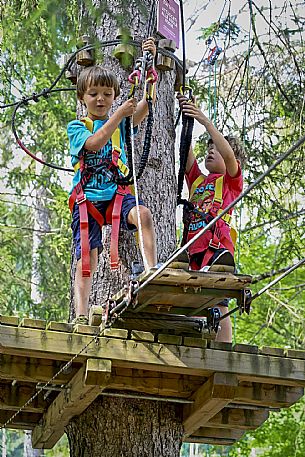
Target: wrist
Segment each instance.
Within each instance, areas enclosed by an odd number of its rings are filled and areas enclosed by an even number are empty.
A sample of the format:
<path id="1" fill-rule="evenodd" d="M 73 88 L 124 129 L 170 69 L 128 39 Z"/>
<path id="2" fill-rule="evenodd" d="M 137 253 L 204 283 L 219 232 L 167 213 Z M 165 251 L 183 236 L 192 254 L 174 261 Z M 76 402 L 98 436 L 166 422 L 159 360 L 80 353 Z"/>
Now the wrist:
<path id="1" fill-rule="evenodd" d="M 122 108 L 122 106 L 120 106 L 111 116 L 112 119 L 116 121 L 117 121 L 118 124 L 122 121 L 125 116 L 124 117 L 124 112 Z"/>

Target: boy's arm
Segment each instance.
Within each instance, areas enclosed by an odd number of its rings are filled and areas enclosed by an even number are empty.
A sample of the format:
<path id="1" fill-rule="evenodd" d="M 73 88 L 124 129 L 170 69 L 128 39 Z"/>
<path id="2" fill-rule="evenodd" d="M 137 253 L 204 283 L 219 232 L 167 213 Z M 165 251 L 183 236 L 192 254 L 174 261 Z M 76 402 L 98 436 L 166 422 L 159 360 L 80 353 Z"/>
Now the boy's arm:
<path id="1" fill-rule="evenodd" d="M 146 93 L 144 93 L 143 96 L 142 100 L 138 103 L 133 117 L 133 125 L 136 126 L 140 124 L 145 118 L 148 114 L 148 105 L 146 99 Z M 153 58 L 155 58 L 156 52 L 156 48 L 155 41 L 153 37 L 149 38 L 143 42 L 142 48 L 143 52 L 148 51 L 153 55 Z M 153 98 L 152 103 L 154 104 L 156 100 L 156 83 L 154 86 Z"/>
<path id="2" fill-rule="evenodd" d="M 189 173 L 196 159 L 194 154 L 192 146 L 190 146 L 186 166 L 186 173 Z M 182 110 L 182 106 L 184 102 L 188 100 L 186 97 L 180 94 L 177 94 L 177 98 L 179 102 L 180 109 Z"/>
<path id="3" fill-rule="evenodd" d="M 211 137 L 216 148 L 219 152 L 223 158 L 225 163 L 227 172 L 231 177 L 235 177 L 238 173 L 238 163 L 236 159 L 233 151 L 231 147 L 225 138 L 199 108 L 194 105 L 196 104 L 185 101 L 181 101 L 180 105 L 183 113 L 189 116 L 194 118 L 205 127 Z"/>
<path id="4" fill-rule="evenodd" d="M 112 115 L 109 119 L 103 126 L 87 139 L 84 145 L 85 149 L 91 151 L 97 151 L 107 144 L 112 135 L 123 119 L 125 117 L 133 115 L 136 105 L 136 101 L 133 97 L 123 103 Z"/>
<path id="5" fill-rule="evenodd" d="M 186 167 L 186 173 L 189 173 L 194 163 L 196 158 L 195 157 L 192 146 L 190 146 L 190 147 L 187 160 Z"/>

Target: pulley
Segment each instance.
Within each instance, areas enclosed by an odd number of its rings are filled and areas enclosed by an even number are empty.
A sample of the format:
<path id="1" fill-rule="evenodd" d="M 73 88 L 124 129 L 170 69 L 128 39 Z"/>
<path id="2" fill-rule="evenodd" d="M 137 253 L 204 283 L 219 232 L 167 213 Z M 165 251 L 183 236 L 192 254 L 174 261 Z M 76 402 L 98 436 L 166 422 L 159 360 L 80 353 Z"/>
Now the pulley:
<path id="1" fill-rule="evenodd" d="M 135 47 L 129 44 L 126 43 L 131 40 L 132 40 L 132 36 L 128 32 L 124 32 L 120 29 L 118 30 L 117 39 L 123 40 L 122 41 L 122 43 L 118 44 L 115 48 L 113 52 L 113 56 L 118 59 L 122 67 L 127 68 L 127 67 L 131 66 L 132 63 L 136 52 Z"/>
<path id="2" fill-rule="evenodd" d="M 161 71 L 170 71 L 174 69 L 175 67 L 175 61 L 170 57 L 163 55 L 160 53 L 157 54 L 156 68 Z M 160 39 L 158 43 L 158 48 L 167 50 L 173 52 L 175 52 L 176 48 L 176 45 L 174 41 L 169 39 Z"/>
<path id="3" fill-rule="evenodd" d="M 77 65 L 84 66 L 86 67 L 94 65 L 95 63 L 94 53 L 93 49 L 91 50 L 83 50 L 77 53 L 76 60 Z M 81 36 L 77 45 L 78 48 L 81 48 L 87 45 L 91 44 L 90 37 L 86 35 L 82 35 L 84 36 Z"/>

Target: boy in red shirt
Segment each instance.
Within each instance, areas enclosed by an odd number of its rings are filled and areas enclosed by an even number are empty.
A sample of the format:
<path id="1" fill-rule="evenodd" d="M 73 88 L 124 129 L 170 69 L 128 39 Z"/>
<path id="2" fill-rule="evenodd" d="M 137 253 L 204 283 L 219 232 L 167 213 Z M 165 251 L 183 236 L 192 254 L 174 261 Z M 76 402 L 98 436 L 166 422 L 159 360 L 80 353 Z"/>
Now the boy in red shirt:
<path id="1" fill-rule="evenodd" d="M 185 223 L 186 242 L 193 238 L 196 234 L 216 216 L 219 211 L 224 209 L 242 192 L 243 182 L 241 168 L 241 163 L 244 158 L 244 150 L 234 137 L 224 137 L 198 107 L 184 96 L 179 94 L 178 99 L 182 113 L 195 119 L 205 127 L 210 136 L 205 166 L 210 173 L 206 176 L 201 172 L 191 147 L 189 152 L 186 167 L 186 179 L 190 194 L 189 200 L 192 205 Z M 188 251 L 191 269 L 204 271 L 208 266 L 219 265 L 229 265 L 234 271 L 234 241 L 231 236 L 230 222 L 232 209 L 223 217 L 215 225 L 192 244 Z M 232 342 L 232 328 L 229 316 L 221 322 L 221 328 L 217 335 L 217 341 Z M 223 315 L 227 312 L 228 300 L 225 300 L 217 305 Z"/>

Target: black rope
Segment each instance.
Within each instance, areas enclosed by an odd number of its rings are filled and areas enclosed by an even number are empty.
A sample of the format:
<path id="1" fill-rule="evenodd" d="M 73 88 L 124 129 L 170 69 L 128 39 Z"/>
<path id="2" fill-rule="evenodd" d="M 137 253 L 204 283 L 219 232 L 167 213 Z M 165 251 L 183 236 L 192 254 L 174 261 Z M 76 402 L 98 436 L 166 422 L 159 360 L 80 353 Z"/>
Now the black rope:
<path id="1" fill-rule="evenodd" d="M 194 119 L 186 115 L 182 114 L 182 128 L 180 142 L 180 165 L 178 174 L 177 197 L 177 205 L 183 203 L 181 198 L 185 173 L 188 156 L 189 150 L 191 146 L 192 139 L 192 135 L 194 123 Z"/>
<path id="2" fill-rule="evenodd" d="M 152 130 L 154 118 L 153 115 L 153 111 L 152 100 L 147 100 L 149 113 L 147 117 L 146 128 L 142 155 L 140 161 L 139 168 L 137 176 L 137 179 L 140 179 L 145 169 L 147 164 L 151 146 Z"/>
<path id="3" fill-rule="evenodd" d="M 151 3 L 149 18 L 147 26 L 146 36 L 149 37 L 152 35 L 155 20 L 156 6 L 156 2 L 153 0 Z"/>

